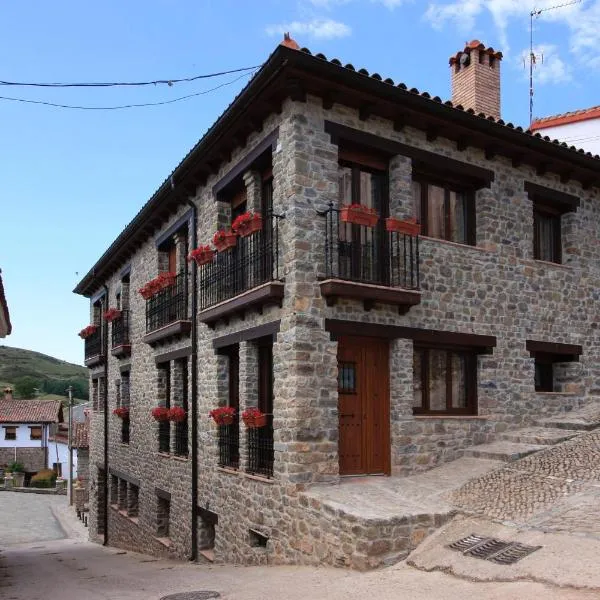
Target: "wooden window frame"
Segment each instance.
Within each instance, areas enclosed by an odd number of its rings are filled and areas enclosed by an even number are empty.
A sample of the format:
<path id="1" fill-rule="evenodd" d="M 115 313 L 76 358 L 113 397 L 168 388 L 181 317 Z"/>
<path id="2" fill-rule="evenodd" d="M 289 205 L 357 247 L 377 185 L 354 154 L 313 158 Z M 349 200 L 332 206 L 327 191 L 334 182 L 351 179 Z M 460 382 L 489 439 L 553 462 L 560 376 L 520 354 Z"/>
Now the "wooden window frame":
<path id="1" fill-rule="evenodd" d="M 43 430 L 42 426 L 35 425 L 33 426 L 29 426 L 30 432 L 30 440 L 39 441 L 43 440 Z M 33 437 L 33 430 L 39 430 L 39 437 Z"/>
<path id="2" fill-rule="evenodd" d="M 462 182 L 441 176 L 420 172 L 414 172 L 412 180 L 420 183 L 420 209 L 421 235 L 429 236 L 429 213 L 428 209 L 429 189 L 431 185 L 444 189 L 444 226 L 446 234 L 444 238 L 434 238 L 472 246 L 476 246 L 476 221 L 475 198 L 476 190 L 472 184 Z M 454 192 L 465 196 L 466 221 L 464 225 L 465 233 L 465 240 L 457 242 L 450 238 L 451 227 L 450 212 L 450 192 Z"/>
<path id="3" fill-rule="evenodd" d="M 552 262 L 558 264 L 562 264 L 562 226 L 561 211 L 555 208 L 538 202 L 533 202 L 533 254 L 534 260 L 542 260 L 546 262 Z M 538 230 L 538 222 L 540 217 L 551 220 L 553 224 L 553 234 L 552 245 L 553 255 L 552 259 L 541 258 L 540 245 L 540 240 Z"/>
<path id="4" fill-rule="evenodd" d="M 5 433 L 4 440 L 7 441 L 16 441 L 17 439 L 17 431 L 18 427 L 16 426 L 4 426 Z M 15 437 L 8 437 L 9 435 L 9 429 L 13 436 Z"/>
<path id="5" fill-rule="evenodd" d="M 477 395 L 478 353 L 476 349 L 472 348 L 452 346 L 415 344 L 413 353 L 422 355 L 421 370 L 421 396 L 422 402 L 420 407 L 413 406 L 413 415 L 445 415 L 472 416 L 477 415 L 478 411 Z M 446 353 L 446 410 L 430 410 L 429 384 L 430 366 L 429 353 L 433 351 L 442 351 Z M 465 383 L 467 396 L 465 408 L 456 408 L 452 406 L 452 354 L 463 355 L 466 360 L 466 376 Z"/>

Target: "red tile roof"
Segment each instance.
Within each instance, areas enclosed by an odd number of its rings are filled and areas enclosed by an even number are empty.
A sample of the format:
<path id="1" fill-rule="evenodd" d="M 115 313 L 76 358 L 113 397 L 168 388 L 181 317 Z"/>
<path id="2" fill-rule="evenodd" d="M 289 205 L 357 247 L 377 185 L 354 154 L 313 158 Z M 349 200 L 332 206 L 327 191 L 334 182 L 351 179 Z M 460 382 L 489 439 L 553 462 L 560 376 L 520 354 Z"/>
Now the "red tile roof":
<path id="1" fill-rule="evenodd" d="M 72 446 L 74 448 L 81 448 L 81 449 L 89 447 L 89 421 L 87 418 L 85 422 L 77 422 L 73 423 L 73 427 Z"/>
<path id="2" fill-rule="evenodd" d="M 530 128 L 533 131 L 541 129 L 563 125 L 596 118 L 600 118 L 600 106 L 597 106 L 547 117 L 534 120 Z"/>
<path id="3" fill-rule="evenodd" d="M 17 400 L 0 398 L 0 423 L 55 423 L 62 422 L 63 418 L 61 401 L 56 400 L 47 401 L 25 400 Z"/>
<path id="4" fill-rule="evenodd" d="M 1 274 L 1 269 L 0 272 L 0 310 L 2 310 L 4 314 L 5 320 L 7 324 L 7 335 L 11 335 L 12 327 L 10 320 L 10 316 L 9 314 L 7 301 L 5 295 Z"/>

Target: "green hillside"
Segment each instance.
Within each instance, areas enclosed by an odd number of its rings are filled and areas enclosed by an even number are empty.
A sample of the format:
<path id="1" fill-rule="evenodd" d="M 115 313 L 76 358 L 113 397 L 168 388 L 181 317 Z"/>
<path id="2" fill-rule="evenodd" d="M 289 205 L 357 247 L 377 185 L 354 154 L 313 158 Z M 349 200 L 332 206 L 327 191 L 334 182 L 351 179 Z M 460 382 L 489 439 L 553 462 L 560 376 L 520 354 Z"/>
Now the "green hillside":
<path id="1" fill-rule="evenodd" d="M 87 398 L 88 392 L 88 372 L 85 367 L 77 365 L 43 354 L 34 351 L 4 346 L 0 346 L 0 386 L 11 385 L 17 392 L 22 382 L 34 383 L 36 388 L 40 390 L 42 396 L 49 394 L 65 394 L 64 390 L 71 384 L 75 389 L 77 396 Z"/>

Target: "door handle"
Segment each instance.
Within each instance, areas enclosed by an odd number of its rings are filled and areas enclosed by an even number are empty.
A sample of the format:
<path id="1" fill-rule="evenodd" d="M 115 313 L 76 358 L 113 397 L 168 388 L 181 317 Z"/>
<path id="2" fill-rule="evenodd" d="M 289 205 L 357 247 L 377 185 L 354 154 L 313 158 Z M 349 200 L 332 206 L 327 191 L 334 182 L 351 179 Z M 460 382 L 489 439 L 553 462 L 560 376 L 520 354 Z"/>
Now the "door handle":
<path id="1" fill-rule="evenodd" d="M 353 413 L 349 414 L 340 414 L 340 417 L 353 417 L 356 415 Z"/>

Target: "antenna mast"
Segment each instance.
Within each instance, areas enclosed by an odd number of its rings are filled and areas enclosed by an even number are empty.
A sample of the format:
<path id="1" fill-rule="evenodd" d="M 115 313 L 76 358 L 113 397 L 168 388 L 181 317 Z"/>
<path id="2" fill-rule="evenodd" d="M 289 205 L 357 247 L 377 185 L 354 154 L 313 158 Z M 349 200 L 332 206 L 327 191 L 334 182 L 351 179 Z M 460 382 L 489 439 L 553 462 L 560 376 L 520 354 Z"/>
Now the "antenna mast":
<path id="1" fill-rule="evenodd" d="M 533 23 L 534 17 L 540 17 L 543 13 L 562 8 L 581 3 L 584 0 L 574 0 L 569 2 L 541 9 L 533 9 L 530 13 L 530 42 L 529 65 L 529 122 L 531 126 L 533 119 L 533 99 L 534 95 L 533 74 L 533 68 L 536 62 L 536 56 L 533 50 Z"/>

